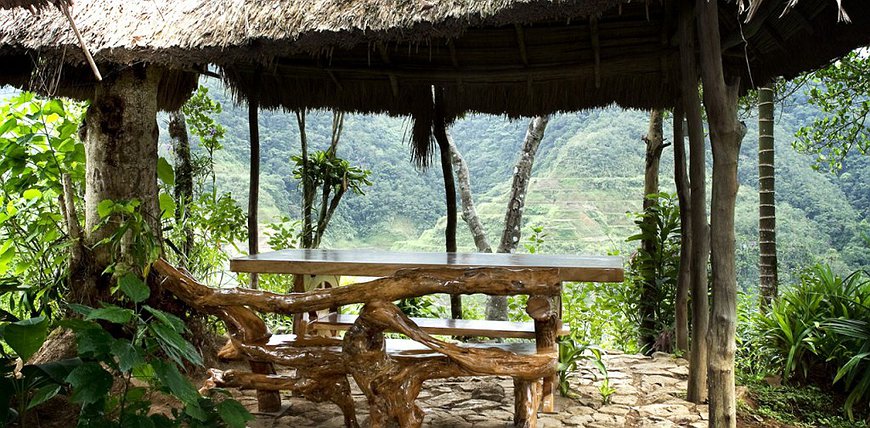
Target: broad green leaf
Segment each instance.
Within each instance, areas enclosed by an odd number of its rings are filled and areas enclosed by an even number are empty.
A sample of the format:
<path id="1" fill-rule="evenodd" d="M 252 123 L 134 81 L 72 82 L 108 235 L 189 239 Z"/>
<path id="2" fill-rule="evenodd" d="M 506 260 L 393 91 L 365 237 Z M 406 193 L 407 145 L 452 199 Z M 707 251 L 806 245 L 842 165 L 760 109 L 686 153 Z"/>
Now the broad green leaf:
<path id="1" fill-rule="evenodd" d="M 176 210 L 176 205 L 175 201 L 172 196 L 167 193 L 161 193 L 159 196 L 159 206 L 162 214 L 162 218 L 168 219 L 173 217 Z"/>
<path id="2" fill-rule="evenodd" d="M 3 338 L 22 360 L 27 361 L 43 344 L 47 335 L 49 324 L 48 319 L 43 316 L 27 319 L 6 325 L 2 331 Z"/>
<path id="3" fill-rule="evenodd" d="M 144 360 L 137 349 L 128 341 L 121 339 L 117 339 L 111 346 L 111 353 L 118 358 L 118 366 L 121 371 L 128 372 L 135 367 L 144 363 Z"/>
<path id="4" fill-rule="evenodd" d="M 107 304 L 102 308 L 92 310 L 85 318 L 87 320 L 99 320 L 97 319 L 108 321 L 117 324 L 125 324 L 129 322 L 135 314 L 131 309 L 123 308 L 116 306 Z"/>
<path id="5" fill-rule="evenodd" d="M 171 391 L 173 395 L 180 399 L 183 403 L 196 405 L 200 396 L 196 389 L 179 371 L 176 365 L 170 362 L 164 361 L 153 361 L 152 365 L 155 374 L 158 380 Z"/>
<path id="6" fill-rule="evenodd" d="M 56 385 L 47 385 L 38 389 L 34 394 L 30 402 L 27 406 L 27 409 L 31 409 L 47 401 L 55 396 L 61 391 L 62 385 L 54 384 Z"/>
<path id="7" fill-rule="evenodd" d="M 30 188 L 32 189 L 25 190 L 22 195 L 23 198 L 27 200 L 31 200 L 39 198 L 42 196 L 42 192 L 39 190 L 34 188 Z"/>
<path id="8" fill-rule="evenodd" d="M 112 200 L 107 199 L 100 202 L 97 207 L 97 211 L 100 218 L 103 218 L 111 214 L 114 208 L 115 204 Z"/>
<path id="9" fill-rule="evenodd" d="M 146 300 L 150 297 L 150 288 L 136 275 L 132 273 L 127 273 L 119 279 L 119 289 L 131 300 L 135 303 L 140 303 Z"/>
<path id="10" fill-rule="evenodd" d="M 75 368 L 83 364 L 81 358 L 71 358 L 67 359 L 61 360 L 35 365 L 25 365 L 21 371 L 24 376 L 30 378 L 45 377 L 55 383 L 60 384 L 64 384 L 66 379 Z"/>
<path id="11" fill-rule="evenodd" d="M 159 179 L 165 184 L 169 186 L 174 186 L 175 182 L 175 175 L 174 170 L 172 166 L 164 157 L 159 157 L 157 165 L 157 174 Z"/>
<path id="12" fill-rule="evenodd" d="M 217 404 L 218 413 L 222 420 L 231 428 L 243 428 L 246 426 L 246 422 L 254 419 L 244 406 L 243 406 L 236 400 L 227 399 Z"/>
<path id="13" fill-rule="evenodd" d="M 182 364 L 184 359 L 196 365 L 202 365 L 202 358 L 197 351 L 195 347 L 182 337 L 180 333 L 172 328 L 168 325 L 161 322 L 154 322 L 149 325 L 150 331 L 153 332 L 160 346 L 168 356 L 178 364 Z"/>
<path id="14" fill-rule="evenodd" d="M 104 398 L 109 394 L 113 383 L 113 378 L 111 374 L 102 368 L 101 364 L 94 362 L 89 362 L 83 364 L 72 371 L 66 379 L 73 389 L 70 399 L 74 402 L 84 404 L 90 404 L 95 403 Z"/>

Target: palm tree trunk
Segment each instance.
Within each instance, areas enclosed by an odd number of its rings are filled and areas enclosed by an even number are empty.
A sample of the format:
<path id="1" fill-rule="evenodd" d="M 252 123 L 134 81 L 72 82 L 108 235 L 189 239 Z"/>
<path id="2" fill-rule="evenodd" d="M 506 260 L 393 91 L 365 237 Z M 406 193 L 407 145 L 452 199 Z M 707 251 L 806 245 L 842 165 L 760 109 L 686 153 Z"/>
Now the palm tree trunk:
<path id="1" fill-rule="evenodd" d="M 777 285 L 778 281 L 777 268 L 775 191 L 775 162 L 774 139 L 774 101 L 773 84 L 758 89 L 759 135 L 758 159 L 759 177 L 759 264 L 761 307 L 765 308 L 777 295 Z"/>

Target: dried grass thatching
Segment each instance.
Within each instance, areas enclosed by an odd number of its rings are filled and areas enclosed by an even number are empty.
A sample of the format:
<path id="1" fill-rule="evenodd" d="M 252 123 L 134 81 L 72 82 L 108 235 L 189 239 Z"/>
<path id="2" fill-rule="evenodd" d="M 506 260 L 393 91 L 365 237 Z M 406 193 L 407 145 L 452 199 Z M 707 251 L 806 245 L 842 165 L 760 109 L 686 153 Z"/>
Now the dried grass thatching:
<path id="1" fill-rule="evenodd" d="M 59 1 L 63 1 L 69 5 L 69 1 L 61 0 L 0 0 L 0 9 L 25 8 L 32 11 L 37 11 L 47 7 L 57 5 Z"/>
<path id="2" fill-rule="evenodd" d="M 194 73 L 213 63 L 240 100 L 256 98 L 264 108 L 332 108 L 347 111 L 415 115 L 425 122 L 433 85 L 445 89 L 445 112 L 452 118 L 469 111 L 524 116 L 576 110 L 615 103 L 632 108 L 670 107 L 675 102 L 678 85 L 676 25 L 679 1 L 577 0 L 260 0 L 160 0 L 142 1 L 94 0 L 77 2 L 72 14 L 97 62 L 108 69 L 144 62 L 181 72 Z M 849 11 L 852 25 L 836 21 L 840 9 L 836 0 L 753 0 L 753 17 L 746 22 L 738 12 L 738 2 L 720 1 L 726 72 L 739 76 L 748 87 L 775 76 L 789 75 L 821 65 L 858 46 L 870 44 L 870 10 L 858 0 L 842 0 L 842 7 Z M 47 9 L 38 17 L 18 9 L 0 12 L 0 55 L 9 66 L 0 71 L 0 82 L 21 81 L 21 70 L 41 70 L 45 64 L 64 63 L 67 68 L 59 88 L 87 94 L 90 82 L 83 71 L 83 54 L 59 11 Z M 186 98 L 188 85 L 177 84 L 178 94 L 163 95 L 176 101 Z"/>

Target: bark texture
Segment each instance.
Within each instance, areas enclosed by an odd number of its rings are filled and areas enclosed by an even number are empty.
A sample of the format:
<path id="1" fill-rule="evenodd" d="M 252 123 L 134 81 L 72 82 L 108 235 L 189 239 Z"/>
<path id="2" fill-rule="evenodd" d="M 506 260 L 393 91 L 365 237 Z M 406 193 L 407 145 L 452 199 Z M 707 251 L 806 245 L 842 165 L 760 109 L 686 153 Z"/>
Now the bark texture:
<path id="1" fill-rule="evenodd" d="M 503 233 L 498 249 L 499 253 L 514 253 L 521 237 L 522 218 L 524 209 L 524 205 L 536 153 L 543 138 L 546 127 L 549 120 L 549 116 L 539 116 L 532 119 L 529 124 L 521 153 L 516 165 L 505 217 Z M 507 320 L 507 299 L 503 296 L 491 296 L 488 301 L 486 309 L 486 318 L 493 320 Z"/>
<path id="2" fill-rule="evenodd" d="M 249 113 L 250 157 L 249 180 L 249 190 L 248 213 L 247 223 L 248 229 L 248 253 L 252 255 L 259 253 L 259 240 L 258 217 L 259 195 L 260 161 L 260 148 L 258 114 L 258 104 L 256 100 L 251 100 L 248 105 Z M 254 289 L 258 289 L 258 274 L 253 272 L 250 276 L 250 287 Z"/>
<path id="3" fill-rule="evenodd" d="M 739 87 L 739 79 L 726 84 L 722 63 L 717 2 L 698 0 L 696 4 L 699 14 L 698 36 L 700 44 L 702 80 L 704 87 L 704 103 L 708 118 L 713 156 L 713 175 L 711 207 L 711 251 L 713 284 L 712 289 L 712 315 L 708 333 L 708 367 L 710 427 L 736 427 L 736 406 L 734 365 L 736 324 L 736 290 L 734 215 L 738 187 L 737 166 L 740 145 L 746 128 L 737 118 L 737 99 Z"/>
<path id="4" fill-rule="evenodd" d="M 168 130 L 172 145 L 172 149 L 175 162 L 175 186 L 174 191 L 177 204 L 175 216 L 177 224 L 182 224 L 184 228 L 183 232 L 184 240 L 181 244 L 180 249 L 183 255 L 182 260 L 186 261 L 192 251 L 194 237 L 192 228 L 182 221 L 190 216 L 190 204 L 193 199 L 193 173 L 189 137 L 184 113 L 180 109 L 170 113 L 169 119 Z"/>
<path id="5" fill-rule="evenodd" d="M 707 264 L 709 257 L 709 229 L 707 221 L 706 194 L 706 171 L 705 140 L 698 93 L 698 73 L 695 54 L 696 34 L 692 0 L 683 0 L 680 21 L 680 47 L 682 84 L 681 91 L 686 115 L 689 141 L 691 205 L 692 248 L 691 273 L 692 330 L 690 354 L 690 372 L 688 381 L 687 400 L 697 403 L 703 403 L 707 398 L 707 353 L 706 334 L 708 323 L 708 305 Z"/>
<path id="6" fill-rule="evenodd" d="M 649 197 L 659 193 L 659 170 L 661 155 L 665 145 L 663 141 L 663 110 L 651 110 L 650 115 L 648 133 L 643 139 L 646 147 L 643 204 L 643 211 L 646 212 L 657 203 L 657 199 Z M 657 335 L 656 315 L 658 302 L 656 262 L 656 258 L 650 258 L 641 262 L 640 271 L 642 278 L 642 296 L 639 309 L 641 318 L 639 347 L 651 352 L 655 344 Z M 641 242 L 642 250 L 649 255 L 655 255 L 658 251 L 656 239 L 652 236 L 647 235 Z M 644 221 L 646 230 L 656 230 L 656 219 L 648 216 Z"/>
<path id="7" fill-rule="evenodd" d="M 762 308 L 766 308 L 778 293 L 776 228 L 775 185 L 774 114 L 774 93 L 772 84 L 758 89 L 759 139 L 758 155 L 759 181 L 759 267 L 761 303 Z"/>
<path id="8" fill-rule="evenodd" d="M 138 64 L 119 71 L 95 86 L 94 97 L 86 113 L 84 142 L 86 159 L 85 213 L 84 244 L 89 250 L 78 265 L 71 269 L 72 286 L 69 298 L 71 302 L 94 305 L 98 301 L 108 299 L 109 278 L 101 273 L 115 256 L 106 245 L 94 245 L 117 231 L 117 223 L 112 221 L 100 227 L 101 219 L 98 212 L 98 205 L 105 200 L 122 201 L 139 200 L 141 211 L 156 239 L 160 240 L 160 217 L 156 169 L 158 156 L 157 148 L 158 128 L 156 119 L 157 109 L 157 88 L 161 71 Z"/>
<path id="9" fill-rule="evenodd" d="M 462 205 L 462 218 L 468 225 L 476 246 L 478 252 L 491 253 L 492 249 L 476 211 L 471 191 L 470 176 L 468 168 L 461 154 L 448 133 L 448 141 L 451 153 L 453 165 L 456 175 L 459 192 Z"/>
<path id="10" fill-rule="evenodd" d="M 689 350 L 689 334 L 688 311 L 689 288 L 691 283 L 692 243 L 693 239 L 691 231 L 691 193 L 686 168 L 686 155 L 684 137 L 683 121 L 685 116 L 682 101 L 678 101 L 673 113 L 674 147 L 674 176 L 680 209 L 680 231 L 681 235 L 680 257 L 675 306 L 675 325 L 676 349 L 686 354 Z"/>

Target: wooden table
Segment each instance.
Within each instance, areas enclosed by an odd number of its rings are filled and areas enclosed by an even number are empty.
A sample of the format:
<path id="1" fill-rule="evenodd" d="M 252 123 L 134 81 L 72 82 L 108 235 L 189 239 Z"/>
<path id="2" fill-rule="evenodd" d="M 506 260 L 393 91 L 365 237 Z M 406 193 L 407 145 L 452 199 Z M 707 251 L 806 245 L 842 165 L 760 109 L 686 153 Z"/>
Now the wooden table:
<path id="1" fill-rule="evenodd" d="M 270 252 L 232 259 L 229 268 L 236 272 L 268 274 L 294 274 L 294 292 L 305 292 L 304 279 L 306 275 L 335 275 L 381 277 L 388 277 L 403 269 L 434 268 L 496 268 L 519 269 L 558 269 L 558 279 L 562 281 L 605 282 L 619 282 L 623 280 L 623 262 L 621 257 L 607 256 L 578 256 L 527 254 L 394 252 L 366 250 L 297 250 L 293 249 Z M 457 330 L 457 320 L 433 320 L 438 325 L 426 327 L 426 320 L 416 320 L 421 327 L 434 334 L 454 334 Z M 555 378 L 544 378 L 543 395 L 543 411 L 554 411 Z M 301 314 L 294 314 L 294 332 L 302 338 L 306 335 L 307 323 Z M 538 337 L 540 327 L 536 321 L 534 329 L 528 332 L 513 332 L 508 336 L 497 334 L 480 334 L 495 337 Z M 348 321 L 334 320 L 328 325 L 337 328 L 350 325 L 356 321 L 356 317 L 347 316 Z M 554 331 L 561 330 L 561 299 L 554 298 L 558 309 Z M 555 346 L 555 340 L 548 346 L 536 338 L 537 347 Z M 338 308 L 331 308 L 332 316 L 339 318 Z M 497 333 L 502 329 L 482 326 Z M 311 313 L 312 319 L 317 319 L 317 314 Z M 467 328 L 462 331 L 477 331 Z"/>
<path id="2" fill-rule="evenodd" d="M 621 282 L 623 278 L 623 262 L 621 257 L 609 256 L 579 256 L 528 254 L 398 252 L 367 250 L 297 250 L 293 249 L 269 252 L 232 259 L 229 267 L 233 272 L 288 274 L 367 276 L 380 277 L 389 276 L 401 269 L 442 267 L 465 268 L 490 267 L 513 268 L 559 268 L 561 281 L 596 282 Z"/>

